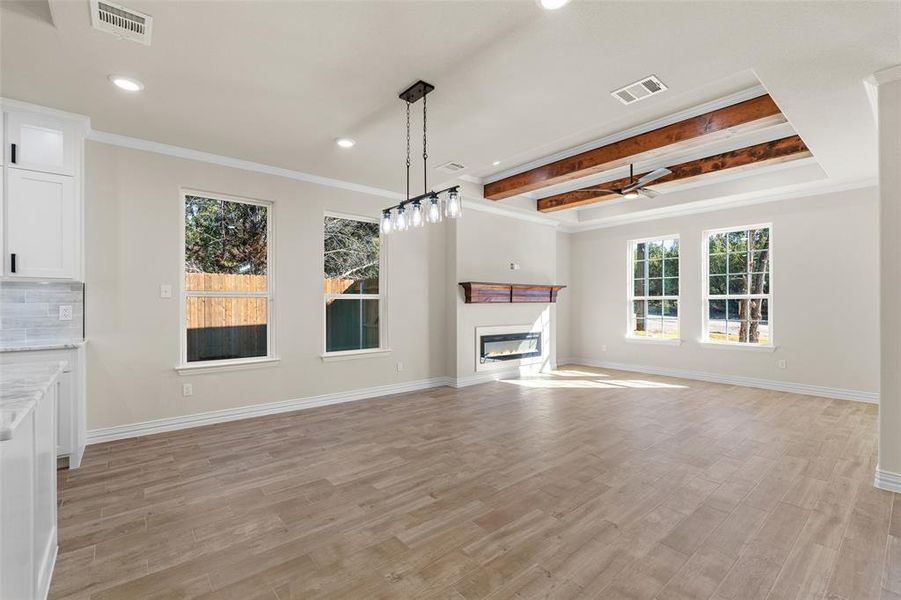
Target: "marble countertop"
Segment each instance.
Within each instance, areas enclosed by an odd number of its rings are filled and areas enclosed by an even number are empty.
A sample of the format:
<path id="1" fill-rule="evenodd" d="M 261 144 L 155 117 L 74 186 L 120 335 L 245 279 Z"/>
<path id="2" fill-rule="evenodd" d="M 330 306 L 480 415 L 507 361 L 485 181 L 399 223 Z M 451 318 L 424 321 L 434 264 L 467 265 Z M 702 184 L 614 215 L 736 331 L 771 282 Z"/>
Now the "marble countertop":
<path id="1" fill-rule="evenodd" d="M 45 360 L 12 365 L 7 365 L 0 369 L 0 441 L 10 439 L 16 428 L 57 380 L 66 366 L 66 362 Z"/>
<path id="2" fill-rule="evenodd" d="M 74 349 L 83 346 L 87 340 L 72 340 L 70 341 L 51 342 L 29 343 L 24 342 L 13 344 L 0 345 L 0 353 L 15 352 L 49 350 L 66 349 Z"/>

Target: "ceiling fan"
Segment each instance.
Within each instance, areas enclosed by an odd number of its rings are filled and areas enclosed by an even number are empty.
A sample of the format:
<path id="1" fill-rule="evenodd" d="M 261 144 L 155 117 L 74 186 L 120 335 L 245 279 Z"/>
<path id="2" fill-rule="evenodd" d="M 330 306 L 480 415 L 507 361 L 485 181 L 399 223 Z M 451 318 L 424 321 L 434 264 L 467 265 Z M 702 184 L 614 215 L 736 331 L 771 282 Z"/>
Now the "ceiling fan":
<path id="1" fill-rule="evenodd" d="M 649 184 L 672 173 L 672 171 L 666 168 L 659 168 L 652 171 L 635 180 L 634 177 L 634 165 L 630 164 L 630 175 L 628 184 L 620 188 L 584 188 L 588 191 L 593 191 L 611 193 L 616 194 L 624 198 L 633 199 L 643 196 L 649 198 L 655 197 L 658 193 L 648 188 Z"/>

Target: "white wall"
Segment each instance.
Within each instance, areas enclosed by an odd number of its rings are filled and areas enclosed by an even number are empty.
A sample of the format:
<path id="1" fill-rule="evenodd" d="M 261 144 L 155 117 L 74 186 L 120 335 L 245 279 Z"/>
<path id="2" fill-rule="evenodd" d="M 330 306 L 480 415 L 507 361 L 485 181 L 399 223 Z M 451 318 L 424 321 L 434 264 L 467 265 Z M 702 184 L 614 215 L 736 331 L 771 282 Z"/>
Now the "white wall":
<path id="1" fill-rule="evenodd" d="M 577 293 L 577 287 L 573 285 L 571 274 L 571 257 L 572 235 L 568 233 L 558 232 L 556 238 L 556 252 L 557 270 L 555 283 L 568 286 L 559 293 L 556 309 L 556 341 L 555 345 L 557 362 L 561 364 L 563 360 L 573 357 L 572 336 L 572 321 L 571 316 L 573 295 Z"/>
<path id="2" fill-rule="evenodd" d="M 435 226 L 390 237 L 388 243 L 388 327 L 391 355 L 350 361 L 323 363 L 322 230 L 323 213 L 326 209 L 377 217 L 388 199 L 198 162 L 89 142 L 86 155 L 86 333 L 88 344 L 88 429 L 93 429 L 381 385 L 420 380 L 445 375 L 445 240 L 443 227 Z M 282 358 L 278 366 L 227 372 L 179 376 L 174 369 L 179 353 L 179 300 L 159 298 L 160 283 L 179 284 L 180 187 L 269 200 L 274 203 L 277 354 Z M 181 383 L 193 383 L 193 397 L 181 397 Z M 399 374 L 394 367 L 400 360 L 405 367 Z"/>
<path id="3" fill-rule="evenodd" d="M 789 382 L 872 393 L 879 390 L 877 199 L 876 187 L 866 188 L 657 220 L 577 233 L 572 236 L 572 279 L 577 282 L 572 299 L 572 349 L 574 356 L 599 361 Z M 772 353 L 701 346 L 701 239 L 703 230 L 768 222 L 773 224 L 773 333 L 777 350 Z M 627 325 L 627 244 L 628 240 L 674 233 L 681 237 L 681 347 L 625 342 Z M 787 369 L 776 368 L 778 360 L 786 360 Z"/>
<path id="4" fill-rule="evenodd" d="M 555 227 L 469 209 L 452 231 L 456 238 L 456 282 L 473 281 L 545 284 L 556 283 L 557 262 L 556 258 L 557 236 Z M 462 379 L 474 376 L 476 370 L 475 327 L 484 326 L 532 324 L 543 319 L 550 324 L 552 341 L 556 324 L 556 305 L 547 303 L 535 304 L 465 304 L 463 290 L 457 284 L 455 293 L 456 305 L 456 328 L 455 349 L 449 350 L 457 356 L 455 377 Z M 521 265 L 519 270 L 510 270 L 512 261 Z M 552 342 L 550 357 L 555 356 Z"/>

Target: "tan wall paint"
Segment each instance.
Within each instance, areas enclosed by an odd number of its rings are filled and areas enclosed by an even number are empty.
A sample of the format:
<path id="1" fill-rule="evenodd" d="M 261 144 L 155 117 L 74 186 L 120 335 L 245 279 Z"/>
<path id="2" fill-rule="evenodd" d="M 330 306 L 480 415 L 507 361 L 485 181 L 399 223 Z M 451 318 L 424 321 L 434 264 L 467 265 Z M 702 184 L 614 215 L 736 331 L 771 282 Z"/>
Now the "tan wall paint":
<path id="1" fill-rule="evenodd" d="M 901 79 L 879 86 L 878 95 L 880 174 L 880 273 L 882 282 L 880 316 L 881 346 L 881 392 L 879 450 L 879 470 L 901 475 L 901 313 L 898 309 L 901 304 Z"/>
<path id="2" fill-rule="evenodd" d="M 657 220 L 573 234 L 572 249 L 572 279 L 578 283 L 572 298 L 572 347 L 575 356 L 597 360 L 791 382 L 868 392 L 878 392 L 879 356 L 877 305 L 879 284 L 877 261 L 877 191 L 874 187 Z M 703 230 L 765 222 L 773 223 L 774 334 L 777 351 L 770 353 L 703 347 L 698 343 L 701 333 L 701 239 Z M 627 244 L 628 240 L 674 233 L 681 237 L 681 347 L 625 342 L 627 306 Z M 787 369 L 776 368 L 778 360 L 787 360 Z"/>
<path id="3" fill-rule="evenodd" d="M 91 142 L 86 147 L 86 336 L 88 340 L 88 429 L 93 429 L 440 376 L 445 375 L 445 239 L 443 227 L 432 227 L 391 237 L 388 242 L 388 327 L 391 355 L 350 361 L 323 363 L 322 246 L 322 219 L 325 210 L 374 216 L 389 202 L 384 198 L 198 162 Z M 159 298 L 160 283 L 179 284 L 180 187 L 268 200 L 274 202 L 277 338 L 278 366 L 227 372 L 179 376 L 174 369 L 179 353 L 179 300 Z M 181 383 L 193 383 L 193 397 L 181 396 Z M 396 362 L 404 362 L 404 372 L 396 373 Z"/>

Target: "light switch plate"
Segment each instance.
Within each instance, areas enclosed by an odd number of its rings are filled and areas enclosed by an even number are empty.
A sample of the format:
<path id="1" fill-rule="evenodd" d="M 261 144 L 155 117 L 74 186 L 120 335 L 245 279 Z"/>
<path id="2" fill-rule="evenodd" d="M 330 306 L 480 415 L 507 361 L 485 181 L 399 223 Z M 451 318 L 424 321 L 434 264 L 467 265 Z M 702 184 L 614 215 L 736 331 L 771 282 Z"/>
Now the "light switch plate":
<path id="1" fill-rule="evenodd" d="M 172 292 L 173 292 L 171 284 L 160 284 L 160 298 L 172 298 Z"/>
<path id="2" fill-rule="evenodd" d="M 182 385 L 182 393 L 184 397 L 192 396 L 193 395 L 193 391 L 192 384 L 187 383 Z"/>
<path id="3" fill-rule="evenodd" d="M 71 305 L 59 305 L 59 321 L 71 321 L 73 317 L 73 309 Z"/>

